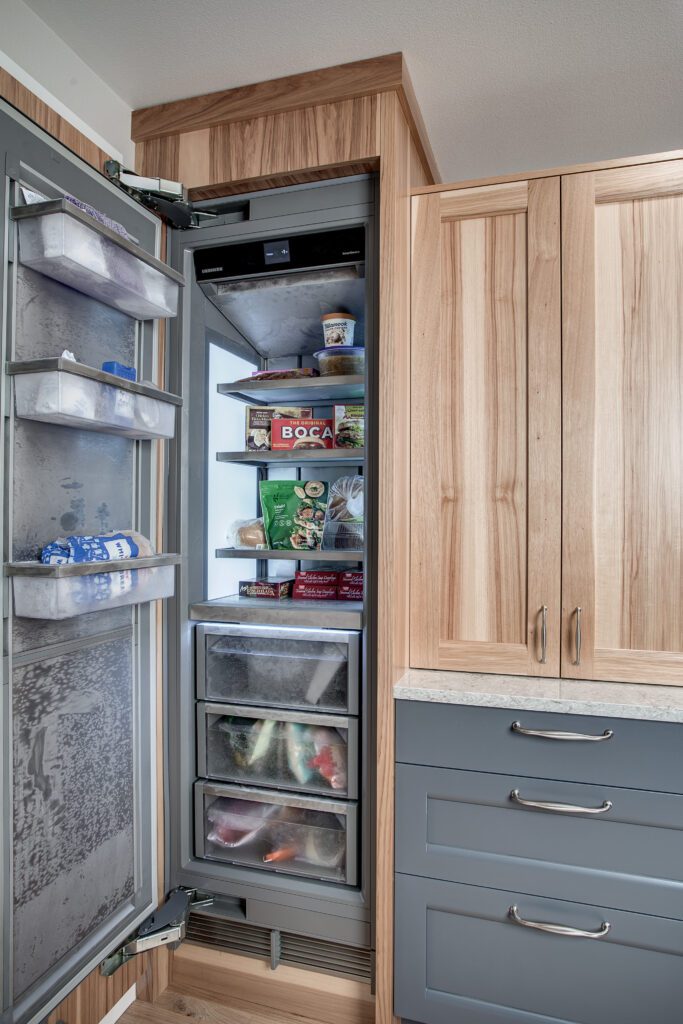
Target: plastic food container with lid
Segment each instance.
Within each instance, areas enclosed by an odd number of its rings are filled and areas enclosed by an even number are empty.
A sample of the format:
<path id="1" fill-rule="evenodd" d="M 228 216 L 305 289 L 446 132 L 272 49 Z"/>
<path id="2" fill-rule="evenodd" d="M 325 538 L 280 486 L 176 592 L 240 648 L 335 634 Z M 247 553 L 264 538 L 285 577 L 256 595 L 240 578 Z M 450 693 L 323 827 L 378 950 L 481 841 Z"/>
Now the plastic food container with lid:
<path id="1" fill-rule="evenodd" d="M 363 374 L 365 366 L 365 347 L 347 346 L 336 346 L 316 351 L 314 354 L 318 362 L 321 376 L 337 376 Z"/>

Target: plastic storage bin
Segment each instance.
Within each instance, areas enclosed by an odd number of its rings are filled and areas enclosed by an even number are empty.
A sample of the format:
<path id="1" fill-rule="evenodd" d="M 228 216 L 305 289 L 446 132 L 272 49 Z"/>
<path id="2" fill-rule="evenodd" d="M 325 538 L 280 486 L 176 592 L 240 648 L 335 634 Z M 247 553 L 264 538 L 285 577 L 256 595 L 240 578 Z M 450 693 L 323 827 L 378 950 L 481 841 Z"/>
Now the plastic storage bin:
<path id="1" fill-rule="evenodd" d="M 167 397 L 162 391 L 157 398 L 152 387 L 140 385 L 126 386 L 122 379 L 100 371 L 92 371 L 93 376 L 81 375 L 77 368 L 64 369 L 65 360 L 54 360 L 60 364 L 59 368 L 34 372 L 21 372 L 19 363 L 10 368 L 15 380 L 15 411 L 19 417 L 71 427 L 115 434 L 138 439 L 169 439 L 174 437 L 176 396 Z"/>
<path id="2" fill-rule="evenodd" d="M 173 596 L 175 584 L 175 565 L 168 564 L 133 569 L 134 560 L 128 560 L 128 565 L 124 568 L 119 561 L 115 569 L 109 568 L 76 575 L 56 575 L 53 570 L 75 568 L 71 566 L 58 567 L 36 566 L 36 570 L 44 569 L 48 572 L 32 575 L 13 575 L 14 613 L 17 617 L 58 620 L 132 604 L 138 604 Z M 9 574 L 28 563 L 19 563 L 8 567 Z M 105 563 L 97 563 L 98 567 L 109 565 Z"/>
<path id="3" fill-rule="evenodd" d="M 271 786 L 304 792 L 323 793 L 337 797 L 357 798 L 358 733 L 356 720 L 338 716 L 296 714 L 198 702 L 197 706 L 198 772 L 200 776 L 259 786 Z"/>
<path id="4" fill-rule="evenodd" d="M 238 625 L 198 626 L 198 698 L 252 705 L 323 711 L 357 713 L 359 678 L 359 634 L 335 629 L 273 627 Z"/>
<path id="5" fill-rule="evenodd" d="M 282 872 L 351 885 L 356 884 L 357 872 L 355 857 L 356 805 L 337 801 L 270 793 L 255 789 L 215 785 L 198 781 L 195 785 L 195 835 L 197 856 L 269 871 Z"/>
<path id="6" fill-rule="evenodd" d="M 12 217 L 18 222 L 19 240 L 19 258 L 22 264 L 138 319 L 172 317 L 177 314 L 178 290 L 184 278 L 138 247 L 119 236 L 65 200 L 54 201 L 13 208 Z"/>

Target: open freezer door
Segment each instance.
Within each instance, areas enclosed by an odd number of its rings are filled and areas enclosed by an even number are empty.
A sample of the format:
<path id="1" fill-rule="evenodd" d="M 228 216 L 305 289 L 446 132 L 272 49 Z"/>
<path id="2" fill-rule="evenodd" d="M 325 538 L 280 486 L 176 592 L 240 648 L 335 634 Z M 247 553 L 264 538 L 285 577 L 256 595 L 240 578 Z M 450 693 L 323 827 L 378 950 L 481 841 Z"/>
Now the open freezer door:
<path id="1" fill-rule="evenodd" d="M 157 877 L 157 700 L 161 693 L 162 599 L 173 595 L 178 556 L 163 551 L 163 509 L 168 439 L 174 436 L 181 400 L 164 390 L 158 318 L 175 315 L 182 278 L 158 262 L 161 222 L 6 104 L 0 104 L 0 164 L 2 176 L 2 323 L 7 325 L 1 394 L 4 467 L 3 699 L 0 708 L 0 778 L 3 814 L 0 897 L 2 912 L 2 1021 L 21 1024 L 42 1020 L 69 990 L 124 943 L 155 910 L 164 882 Z M 106 533 L 138 531 L 151 545 L 134 538 L 138 561 L 40 565 L 41 548 L 58 538 Z M 106 361 L 137 368 L 135 383 L 102 371 Z"/>

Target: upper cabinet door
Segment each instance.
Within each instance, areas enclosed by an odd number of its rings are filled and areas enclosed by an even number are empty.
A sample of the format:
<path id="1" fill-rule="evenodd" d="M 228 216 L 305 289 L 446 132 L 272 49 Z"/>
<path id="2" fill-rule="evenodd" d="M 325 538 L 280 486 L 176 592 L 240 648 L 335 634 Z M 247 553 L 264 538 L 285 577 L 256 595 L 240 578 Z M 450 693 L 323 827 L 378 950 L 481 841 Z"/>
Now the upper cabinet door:
<path id="1" fill-rule="evenodd" d="M 564 347 L 563 352 L 563 585 L 562 676 L 611 680 L 681 683 L 683 667 L 683 160 L 568 176 L 562 182 Z"/>
<path id="2" fill-rule="evenodd" d="M 558 676 L 560 659 L 561 375 L 559 177 L 424 195 L 413 199 L 412 308 L 412 429 L 411 664 L 415 667 Z"/>

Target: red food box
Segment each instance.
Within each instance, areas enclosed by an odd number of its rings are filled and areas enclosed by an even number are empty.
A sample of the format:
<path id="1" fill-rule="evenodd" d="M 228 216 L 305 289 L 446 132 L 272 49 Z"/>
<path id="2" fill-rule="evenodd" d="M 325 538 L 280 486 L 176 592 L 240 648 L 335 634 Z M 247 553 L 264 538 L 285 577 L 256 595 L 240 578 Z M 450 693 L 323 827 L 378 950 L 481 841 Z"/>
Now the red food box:
<path id="1" fill-rule="evenodd" d="M 351 585 L 342 585 L 338 587 L 338 600 L 363 601 L 363 588 L 361 585 L 360 587 Z"/>
<path id="2" fill-rule="evenodd" d="M 362 588 L 364 581 L 364 573 L 361 569 L 360 571 L 344 571 L 339 574 L 339 586 L 349 585 Z"/>
<path id="3" fill-rule="evenodd" d="M 295 575 L 297 583 L 305 584 L 328 585 L 333 585 L 336 587 L 340 581 L 340 574 L 337 570 L 325 569 L 318 569 L 314 570 L 296 570 Z"/>
<path id="4" fill-rule="evenodd" d="M 272 420 L 271 427 L 271 450 L 298 450 L 331 449 L 333 445 L 333 423 L 332 419 L 296 418 L 282 418 Z"/>
<path id="5" fill-rule="evenodd" d="M 312 600 L 333 600 L 337 598 L 337 593 L 338 589 L 336 584 L 312 584 L 295 582 L 292 595 L 293 599 Z"/>

